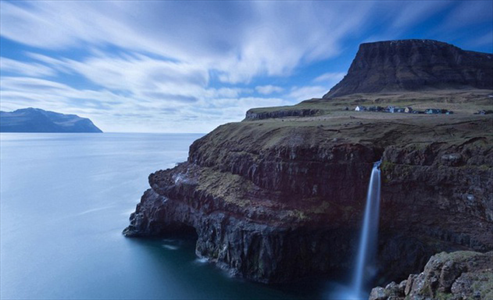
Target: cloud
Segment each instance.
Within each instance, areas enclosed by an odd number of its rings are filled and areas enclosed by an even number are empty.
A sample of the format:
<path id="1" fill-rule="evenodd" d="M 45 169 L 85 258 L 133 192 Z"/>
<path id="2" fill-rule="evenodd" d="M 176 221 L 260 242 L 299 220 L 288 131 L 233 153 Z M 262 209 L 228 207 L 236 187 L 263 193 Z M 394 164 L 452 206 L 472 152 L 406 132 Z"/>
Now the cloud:
<path id="1" fill-rule="evenodd" d="M 143 89 L 160 89 L 164 87 L 172 87 L 176 89 L 192 86 L 206 86 L 208 82 L 208 74 L 207 70 L 199 66 L 186 63 L 178 63 L 154 59 L 141 55 L 136 56 L 116 57 L 109 56 L 93 57 L 82 61 L 68 60 L 64 65 L 72 70 L 81 74 L 96 84 L 112 89 L 137 91 Z"/>
<path id="2" fill-rule="evenodd" d="M 442 29 L 447 30 L 464 27 L 465 25 L 481 23 L 482 22 L 491 22 L 492 17 L 493 5 L 491 1 L 465 1 L 459 3 L 452 11 L 448 16 L 441 26 Z"/>
<path id="3" fill-rule="evenodd" d="M 431 17 L 441 12 L 445 7 L 450 6 L 451 3 L 447 1 L 420 1 L 418 6 L 414 1 L 397 1 L 393 3 L 390 3 L 389 11 L 392 15 L 392 20 L 391 29 L 396 29 L 407 28 L 413 25 L 418 24 Z M 389 3 L 385 2 L 380 4 L 389 6 Z"/>
<path id="4" fill-rule="evenodd" d="M 325 73 L 319 76 L 314 79 L 314 82 L 320 82 L 335 81 L 339 81 L 347 74 L 344 72 L 328 72 L 330 73 Z"/>
<path id="5" fill-rule="evenodd" d="M 368 17 L 369 4 L 361 3 L 357 7 L 341 2 L 331 2 L 329 6 L 318 2 L 285 2 L 281 3 L 274 1 L 255 1 L 251 3 L 255 12 L 253 20 L 250 24 L 245 24 L 249 29 L 242 39 L 235 55 L 220 62 L 218 69 L 222 72 L 219 77 L 221 81 L 230 83 L 249 82 L 254 75 L 280 76 L 289 76 L 302 63 L 313 62 L 333 57 L 339 54 L 341 50 L 341 40 L 351 33 L 356 32 Z M 349 20 L 340 16 L 349 12 L 352 16 Z"/>
<path id="6" fill-rule="evenodd" d="M 325 73 L 315 78 L 313 81 L 318 83 L 322 83 L 326 85 L 327 87 L 331 88 L 342 80 L 346 74 L 345 72 L 328 72 L 330 73 Z"/>
<path id="7" fill-rule="evenodd" d="M 51 76 L 55 74 L 55 70 L 41 64 L 35 63 L 27 63 L 18 61 L 3 57 L 0 57 L 0 69 L 4 72 L 11 72 L 17 74 L 19 74 L 36 77 L 41 76 L 39 77 L 46 76 Z"/>
<path id="8" fill-rule="evenodd" d="M 284 91 L 284 88 L 283 88 L 279 86 L 269 85 L 265 85 L 263 86 L 259 86 L 255 87 L 255 90 L 259 93 L 264 95 L 268 95 L 274 93 L 280 93 Z"/>
<path id="9" fill-rule="evenodd" d="M 322 98 L 323 95 L 328 92 L 328 91 L 327 87 L 323 86 L 305 86 L 303 87 L 293 87 L 289 94 L 288 93 L 287 98 L 292 99 L 297 101 L 301 101 L 313 98 Z"/>
<path id="10" fill-rule="evenodd" d="M 157 100 L 185 102 L 195 102 L 197 97 L 201 96 L 209 80 L 208 70 L 199 65 L 195 65 L 152 58 L 140 54 L 128 53 L 122 56 L 106 55 L 92 56 L 79 61 L 66 58 L 55 59 L 46 56 L 29 54 L 30 56 L 50 65 L 62 73 L 71 73 L 80 75 L 92 82 L 95 86 L 116 92 L 130 93 L 135 98 L 148 101 Z"/>
<path id="11" fill-rule="evenodd" d="M 172 94 L 159 92 L 149 91 L 150 92 L 145 92 L 142 94 L 148 98 L 150 98 L 158 100 L 162 100 L 168 102 L 172 101 L 176 102 L 191 103 L 197 102 L 199 100 L 195 97 L 191 96 L 187 96 L 176 94 Z"/>
<path id="12" fill-rule="evenodd" d="M 153 1 L 143 4 L 133 1 L 38 1 L 40 2 L 2 3 L 1 18 L 2 36 L 21 43 L 39 48 L 59 50 L 76 48 L 83 44 L 86 48 L 100 48 L 114 46 L 134 52 L 153 53 L 172 60 L 195 65 L 199 64 L 210 70 L 216 70 L 221 81 L 231 83 L 248 83 L 256 75 L 289 76 L 300 63 L 320 60 L 336 56 L 340 51 L 340 40 L 350 33 L 355 32 L 367 17 L 368 4 L 363 3 L 356 6 L 347 3 L 335 2 L 325 5 L 315 2 L 291 2 L 281 3 L 273 1 L 235 2 L 226 3 L 206 2 L 183 3 L 172 1 Z M 341 16 L 351 12 L 350 20 Z"/>
<path id="13" fill-rule="evenodd" d="M 493 47 L 492 43 L 493 39 L 493 31 L 491 31 L 479 37 L 471 37 L 469 44 L 474 47 L 481 46 L 490 46 L 490 51 L 493 51 Z"/>
<path id="14" fill-rule="evenodd" d="M 254 91 L 253 90 L 248 88 L 226 88 L 222 87 L 224 88 L 209 88 L 205 90 L 201 93 L 203 97 L 208 98 L 220 98 L 224 97 L 231 98 L 236 98 L 240 97 L 240 95 L 250 94 Z"/>
<path id="15" fill-rule="evenodd" d="M 121 104 L 127 101 L 128 99 L 106 90 L 99 91 L 89 90 L 84 90 L 76 89 L 64 84 L 57 82 L 43 79 L 23 77 L 2 77 L 2 83 L 1 92 L 3 105 L 10 101 L 15 102 L 19 99 L 26 99 L 36 100 L 40 102 L 47 101 L 55 101 L 61 105 L 67 104 L 67 100 L 74 99 L 87 100 L 96 101 L 102 105 L 112 105 Z"/>

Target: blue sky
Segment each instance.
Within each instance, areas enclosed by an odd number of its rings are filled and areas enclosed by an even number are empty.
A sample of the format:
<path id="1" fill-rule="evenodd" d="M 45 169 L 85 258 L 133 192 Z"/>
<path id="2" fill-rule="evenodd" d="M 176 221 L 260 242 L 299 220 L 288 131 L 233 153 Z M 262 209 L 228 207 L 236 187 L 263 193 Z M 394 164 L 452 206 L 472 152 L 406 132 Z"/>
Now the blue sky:
<path id="1" fill-rule="evenodd" d="M 412 38 L 441 40 L 467 50 L 493 53 L 493 0 L 449 1 L 445 0 L 415 1 L 198 1 L 8 1 L 0 0 L 1 75 L 0 109 L 6 112 L 28 106 L 65 113 L 73 113 L 90 118 L 105 132 L 207 132 L 224 123 L 242 120 L 246 111 L 251 107 L 289 105 L 314 97 L 320 97 L 344 76 L 361 42 Z"/>

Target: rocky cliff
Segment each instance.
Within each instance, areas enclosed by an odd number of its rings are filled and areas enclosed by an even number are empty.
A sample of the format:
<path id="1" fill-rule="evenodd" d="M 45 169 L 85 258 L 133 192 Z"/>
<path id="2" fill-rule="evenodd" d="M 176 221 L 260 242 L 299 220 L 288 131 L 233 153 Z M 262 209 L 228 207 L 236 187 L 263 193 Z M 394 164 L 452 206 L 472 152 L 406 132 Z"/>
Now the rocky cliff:
<path id="1" fill-rule="evenodd" d="M 459 252 L 447 253 L 444 252 L 433 256 L 427 263 L 423 271 L 419 274 L 412 274 L 405 280 L 398 284 L 394 282 L 389 283 L 385 288 L 381 287 L 374 288 L 371 292 L 369 300 L 395 300 L 414 299 L 418 300 L 433 299 L 448 299 L 452 300 L 467 299 L 493 299 L 493 252 L 482 253 L 467 251 L 457 251 Z"/>
<path id="2" fill-rule="evenodd" d="M 330 98 L 359 93 L 377 93 L 399 91 L 409 91 L 439 89 L 459 89 L 470 88 L 493 89 L 493 54 L 466 51 L 446 43 L 430 40 L 400 40 L 361 44 L 356 56 L 352 63 L 346 76 L 326 94 L 322 97 Z"/>
<path id="3" fill-rule="evenodd" d="M 275 109 L 271 110 L 270 109 L 266 111 L 261 108 L 257 108 L 249 109 L 246 114 L 245 120 L 259 120 L 277 118 L 302 117 L 313 116 L 324 114 L 323 111 L 316 109 L 309 108 L 305 109 L 301 108 L 297 108 L 295 105 L 291 107 L 279 107 Z"/>
<path id="4" fill-rule="evenodd" d="M 493 134 L 491 130 L 493 119 L 487 116 L 421 116 L 398 120 L 363 119 L 347 116 L 313 120 L 306 119 L 252 121 L 223 125 L 191 145 L 188 161 L 172 169 L 158 171 L 149 176 L 150 189 L 145 192 L 124 234 L 128 236 L 160 236 L 171 232 L 192 231 L 197 233 L 196 253 L 235 274 L 257 281 L 268 283 L 294 281 L 305 275 L 326 274 L 350 268 L 353 262 L 369 176 L 373 162 L 382 158 L 383 181 L 379 249 L 379 279 L 402 278 L 420 269 L 431 255 L 439 251 L 463 249 L 485 251 L 493 249 Z"/>

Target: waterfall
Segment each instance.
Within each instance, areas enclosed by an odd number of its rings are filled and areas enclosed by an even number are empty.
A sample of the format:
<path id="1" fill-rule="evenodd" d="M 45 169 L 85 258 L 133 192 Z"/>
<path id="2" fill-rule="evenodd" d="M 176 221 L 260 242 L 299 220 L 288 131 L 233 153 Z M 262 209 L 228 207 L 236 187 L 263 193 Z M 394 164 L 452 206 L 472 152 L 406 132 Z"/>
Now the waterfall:
<path id="1" fill-rule="evenodd" d="M 379 218 L 380 194 L 380 161 L 374 163 L 370 179 L 367 195 L 366 205 L 362 227 L 358 251 L 355 269 L 353 275 L 352 290 L 354 295 L 358 298 L 362 297 L 365 286 L 368 282 L 376 273 L 375 261 L 376 255 Z"/>

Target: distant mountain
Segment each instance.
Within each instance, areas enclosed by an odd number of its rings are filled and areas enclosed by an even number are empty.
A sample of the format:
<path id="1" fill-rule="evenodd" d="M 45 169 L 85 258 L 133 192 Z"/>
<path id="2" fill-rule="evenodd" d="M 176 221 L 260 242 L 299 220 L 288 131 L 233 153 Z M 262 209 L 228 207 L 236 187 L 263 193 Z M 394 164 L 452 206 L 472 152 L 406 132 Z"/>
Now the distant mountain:
<path id="1" fill-rule="evenodd" d="M 413 91 L 443 89 L 461 89 L 468 88 L 493 89 L 493 54 L 467 51 L 446 43 L 430 40 L 396 40 L 361 44 L 358 52 L 350 67 L 348 74 L 322 98 L 330 98 L 359 93 L 376 93 L 402 91 Z"/>
<path id="2" fill-rule="evenodd" d="M 76 115 L 68 115 L 35 108 L 27 108 L 25 109 L 21 109 L 11 112 L 6 112 L 0 111 L 0 132 L 58 132 L 62 133 L 75 132 L 87 132 L 98 133 L 102 132 L 99 128 L 94 125 L 90 119 L 80 117 Z"/>

